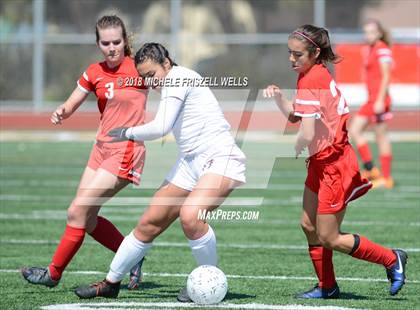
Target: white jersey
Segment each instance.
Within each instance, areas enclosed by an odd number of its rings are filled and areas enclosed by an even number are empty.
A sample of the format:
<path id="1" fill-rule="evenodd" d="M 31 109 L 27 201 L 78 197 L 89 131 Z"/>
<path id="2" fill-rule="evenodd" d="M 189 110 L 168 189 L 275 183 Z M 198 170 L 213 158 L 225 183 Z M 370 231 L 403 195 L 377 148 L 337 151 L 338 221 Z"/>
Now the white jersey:
<path id="1" fill-rule="evenodd" d="M 217 100 L 209 87 L 184 87 L 166 87 L 162 88 L 161 99 L 163 101 L 171 97 L 179 98 L 183 103 L 181 110 L 176 120 L 172 130 L 180 150 L 183 153 L 194 153 L 197 149 L 213 140 L 217 136 L 221 134 L 229 134 L 230 126 L 225 119 Z M 173 66 L 166 78 L 173 81 L 180 79 L 181 85 L 185 85 L 191 81 L 197 80 L 202 78 L 197 72 L 181 66 Z"/>
<path id="2" fill-rule="evenodd" d="M 172 131 L 174 135 L 180 151 L 183 154 L 195 154 L 204 151 L 209 147 L 217 143 L 229 143 L 234 144 L 234 140 L 229 131 L 231 126 L 225 119 L 217 100 L 210 89 L 207 87 L 195 86 L 191 84 L 195 81 L 199 83 L 202 78 L 197 72 L 180 66 L 173 66 L 164 80 L 170 82 L 161 89 L 161 98 L 158 110 L 154 120 L 144 125 L 129 128 L 126 132 L 126 138 L 143 141 L 152 140 L 162 137 Z M 192 86 L 182 86 L 188 84 Z"/>

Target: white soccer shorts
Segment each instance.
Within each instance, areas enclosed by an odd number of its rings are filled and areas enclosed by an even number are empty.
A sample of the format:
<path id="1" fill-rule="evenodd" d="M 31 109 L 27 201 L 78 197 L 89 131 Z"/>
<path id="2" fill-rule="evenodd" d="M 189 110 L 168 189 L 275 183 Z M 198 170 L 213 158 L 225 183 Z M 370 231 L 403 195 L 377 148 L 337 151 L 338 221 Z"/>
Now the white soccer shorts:
<path id="1" fill-rule="evenodd" d="M 180 157 L 166 177 L 167 181 L 181 188 L 192 191 L 201 177 L 202 176 L 207 173 L 212 173 L 225 176 L 234 180 L 244 183 L 246 182 L 245 172 L 246 170 L 246 157 L 239 147 L 235 143 L 231 143 L 220 145 L 214 145 L 208 148 L 204 151 L 193 155 L 185 155 Z"/>

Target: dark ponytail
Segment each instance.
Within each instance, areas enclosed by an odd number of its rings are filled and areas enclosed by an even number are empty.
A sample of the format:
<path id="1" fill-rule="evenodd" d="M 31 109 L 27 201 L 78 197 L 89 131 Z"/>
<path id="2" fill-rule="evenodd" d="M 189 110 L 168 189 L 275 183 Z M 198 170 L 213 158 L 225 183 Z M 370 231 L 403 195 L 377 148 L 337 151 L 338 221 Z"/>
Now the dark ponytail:
<path id="1" fill-rule="evenodd" d="M 296 39 L 305 43 L 310 54 L 310 55 L 314 55 L 318 47 L 320 49 L 320 53 L 316 60 L 316 63 L 327 65 L 327 63 L 337 63 L 341 61 L 341 57 L 333 52 L 331 44 L 328 31 L 324 28 L 311 25 L 307 24 L 298 28 L 293 32 L 289 35 L 289 39 Z"/>
<path id="2" fill-rule="evenodd" d="M 172 68 L 172 66 L 177 66 L 177 64 L 170 58 L 168 50 L 162 45 L 158 43 L 152 43 L 154 42 L 150 43 L 145 43 L 137 52 L 134 59 L 136 67 L 140 64 L 145 62 L 145 61 L 149 59 L 159 64 L 163 65 L 166 59 L 168 59 Z"/>

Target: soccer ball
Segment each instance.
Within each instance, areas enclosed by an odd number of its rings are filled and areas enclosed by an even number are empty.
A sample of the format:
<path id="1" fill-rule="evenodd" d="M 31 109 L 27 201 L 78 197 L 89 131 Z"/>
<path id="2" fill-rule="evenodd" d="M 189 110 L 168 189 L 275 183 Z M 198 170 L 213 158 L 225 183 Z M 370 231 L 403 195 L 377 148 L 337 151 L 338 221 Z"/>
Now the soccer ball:
<path id="1" fill-rule="evenodd" d="M 208 265 L 202 265 L 193 270 L 189 275 L 187 281 L 187 289 L 188 295 L 193 302 L 203 305 L 214 304 L 221 302 L 224 298 L 227 292 L 228 288 L 227 279 L 224 273 L 218 268 L 214 266 Z"/>

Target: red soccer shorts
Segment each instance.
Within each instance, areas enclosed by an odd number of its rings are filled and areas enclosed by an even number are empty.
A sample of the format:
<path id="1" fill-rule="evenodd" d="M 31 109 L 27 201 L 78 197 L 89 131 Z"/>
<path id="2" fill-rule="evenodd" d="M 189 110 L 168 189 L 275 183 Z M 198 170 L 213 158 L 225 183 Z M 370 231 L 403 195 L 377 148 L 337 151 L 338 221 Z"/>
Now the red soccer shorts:
<path id="1" fill-rule="evenodd" d="M 391 112 L 391 99 L 388 95 L 385 99 L 385 108 L 384 112 L 380 114 L 376 114 L 374 111 L 374 100 L 370 100 L 366 103 L 361 106 L 357 113 L 359 115 L 365 117 L 367 117 L 371 123 L 378 123 L 386 121 L 392 119 L 393 116 Z"/>
<path id="2" fill-rule="evenodd" d="M 110 143 L 98 142 L 93 146 L 87 166 L 95 170 L 101 168 L 106 170 L 119 178 L 126 179 L 135 184 L 138 185 L 140 181 L 140 177 L 143 170 L 145 157 L 145 145 L 130 141 L 122 141 L 124 142 Z"/>
<path id="3" fill-rule="evenodd" d="M 314 161 L 309 161 L 308 174 L 305 184 L 310 190 L 318 194 L 318 214 L 334 214 L 343 210 L 349 202 L 363 196 L 373 185 L 366 179 L 362 179 L 360 174 L 356 155 L 351 145 L 347 145 L 341 155 L 334 161 L 326 163 L 321 163 Z"/>

